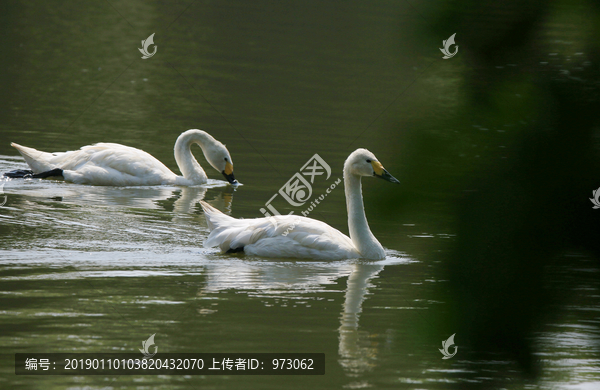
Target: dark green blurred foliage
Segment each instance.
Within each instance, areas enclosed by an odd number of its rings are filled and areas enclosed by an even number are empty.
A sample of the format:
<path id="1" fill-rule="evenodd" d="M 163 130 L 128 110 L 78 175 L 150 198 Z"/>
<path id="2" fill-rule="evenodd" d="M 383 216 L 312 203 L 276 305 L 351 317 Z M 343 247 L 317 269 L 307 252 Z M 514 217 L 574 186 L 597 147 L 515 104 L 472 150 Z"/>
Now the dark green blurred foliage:
<path id="1" fill-rule="evenodd" d="M 546 90 L 545 114 L 523 134 L 514 155 L 507 164 L 487 171 L 486 177 L 478 180 L 471 185 L 472 190 L 460 199 L 458 213 L 457 245 L 447 265 L 448 278 L 451 282 L 454 300 L 455 316 L 465 341 L 477 352 L 485 354 L 500 352 L 516 359 L 527 373 L 533 373 L 532 339 L 534 331 L 540 330 L 542 322 L 552 316 L 551 312 L 561 300 L 569 301 L 570 297 L 561 297 L 554 289 L 555 281 L 546 277 L 548 265 L 568 261 L 564 254 L 573 251 L 584 251 L 600 258 L 598 216 L 589 200 L 591 191 L 599 186 L 600 174 L 598 152 L 593 146 L 594 126 L 598 124 L 595 112 L 596 105 L 582 97 L 573 82 L 560 85 L 549 83 Z"/>
<path id="2" fill-rule="evenodd" d="M 444 260 L 442 279 L 449 280 L 449 285 L 439 289 L 440 301 L 449 301 L 452 308 L 439 319 L 438 325 L 449 335 L 456 332 L 463 359 L 510 359 L 517 362 L 523 373 L 534 377 L 538 373 L 535 356 L 535 332 L 541 330 L 544 324 L 560 315 L 560 306 L 578 299 L 576 294 L 563 294 L 576 288 L 571 280 L 564 280 L 548 271 L 552 266 L 568 264 L 572 252 L 600 260 L 600 210 L 592 210 L 592 191 L 600 186 L 600 8 L 598 2 L 514 1 L 504 2 L 457 1 L 432 5 L 423 14 L 425 20 L 433 20 L 424 40 L 457 32 L 458 56 L 438 66 L 442 69 L 453 66 L 461 81 L 457 115 L 441 120 L 431 116 L 405 130 L 396 140 L 405 153 L 401 158 L 406 172 L 402 200 L 394 199 L 402 215 L 428 212 L 431 207 L 444 208 L 448 217 L 448 228 L 458 235 L 451 250 L 441 258 L 433 256 L 425 261 Z"/>

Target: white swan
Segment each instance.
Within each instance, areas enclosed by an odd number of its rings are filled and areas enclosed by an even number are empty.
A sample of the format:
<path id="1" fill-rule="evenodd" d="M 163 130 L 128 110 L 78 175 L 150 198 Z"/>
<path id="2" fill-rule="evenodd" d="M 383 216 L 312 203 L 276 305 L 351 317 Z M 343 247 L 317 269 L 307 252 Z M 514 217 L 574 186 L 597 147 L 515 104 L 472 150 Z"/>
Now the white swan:
<path id="1" fill-rule="evenodd" d="M 175 159 L 183 176 L 177 175 L 150 154 L 138 149 L 114 143 L 101 143 L 85 146 L 78 150 L 58 153 L 49 153 L 11 143 L 24 157 L 32 172 L 24 171 L 6 175 L 10 177 L 23 177 L 28 173 L 33 173 L 32 177 L 63 176 L 66 181 L 81 184 L 120 186 L 178 185 L 183 186 L 199 185 L 207 183 L 207 176 L 191 152 L 191 144 L 199 144 L 209 164 L 223 174 L 229 183 L 236 184 L 231 156 L 224 145 L 202 130 L 192 129 L 184 132 L 177 138 L 174 149 Z"/>
<path id="2" fill-rule="evenodd" d="M 310 218 L 292 215 L 279 215 L 265 218 L 247 219 L 236 219 L 222 213 L 205 202 L 201 202 L 211 232 L 204 244 L 205 247 L 218 246 L 224 252 L 238 252 L 265 257 L 288 257 L 330 260 L 361 258 L 372 260 L 385 259 L 385 250 L 370 231 L 364 210 L 361 187 L 361 176 L 374 176 L 382 178 L 393 183 L 400 183 L 385 170 L 374 154 L 365 149 L 357 149 L 346 160 L 344 166 L 344 180 L 350 237 L 323 222 Z"/>

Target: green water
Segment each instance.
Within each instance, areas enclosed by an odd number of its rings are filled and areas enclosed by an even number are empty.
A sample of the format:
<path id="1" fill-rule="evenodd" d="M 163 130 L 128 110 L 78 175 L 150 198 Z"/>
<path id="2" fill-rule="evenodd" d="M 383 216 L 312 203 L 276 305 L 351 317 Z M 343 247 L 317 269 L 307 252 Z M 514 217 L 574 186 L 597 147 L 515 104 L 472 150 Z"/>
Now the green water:
<path id="1" fill-rule="evenodd" d="M 457 356 L 444 361 L 438 347 L 455 331 L 439 322 L 439 314 L 447 312 L 453 296 L 444 293 L 447 281 L 441 271 L 442 257 L 455 239 L 451 215 L 441 204 L 445 193 L 426 193 L 431 207 L 417 211 L 396 205 L 407 196 L 406 181 L 416 180 L 402 156 L 410 154 L 403 137 L 405 129 L 414 131 L 425 118 L 441 126 L 418 130 L 435 135 L 458 132 L 444 121 L 455 116 L 461 98 L 460 63 L 440 60 L 441 39 L 416 38 L 409 34 L 423 24 L 421 7 L 391 2 L 221 2 L 201 1 L 184 3 L 128 1 L 83 3 L 26 1 L 3 6 L 1 47 L 0 172 L 27 167 L 9 143 L 13 142 L 51 152 L 70 150 L 96 142 L 116 142 L 144 149 L 178 173 L 172 150 L 177 135 L 190 128 L 202 128 L 227 145 L 234 163 L 236 177 L 244 185 L 234 189 L 230 186 L 122 188 L 82 186 L 51 180 L 10 180 L 3 187 L 6 203 L 0 210 L 0 388 L 13 389 L 361 389 L 448 389 L 476 383 L 492 386 L 498 378 L 517 376 L 514 364 L 500 359 L 485 366 L 461 356 L 461 334 L 456 334 Z M 317 152 L 332 168 L 331 178 L 315 180 L 313 191 L 318 196 L 339 177 L 345 157 L 359 146 L 370 149 L 403 186 L 365 178 L 363 185 L 367 214 L 373 233 L 386 248 L 387 258 L 380 262 L 279 260 L 220 254 L 202 245 L 209 232 L 198 201 L 204 200 L 235 217 L 261 217 L 260 208 Z M 31 377 L 14 375 L 14 352 L 136 352 L 152 333 L 160 352 L 325 352 L 325 376 L 197 376 Z M 573 254 L 577 266 L 558 268 L 555 273 L 579 280 L 581 301 L 566 307 L 560 321 L 549 321 L 537 336 L 542 377 L 527 388 L 590 389 L 600 384 L 599 359 L 593 344 L 598 342 L 598 268 L 585 255 Z M 310 215 L 347 233 L 346 206 L 340 185 Z M 485 148 L 462 140 L 452 150 L 473 165 Z M 137 47 L 153 32 L 158 54 L 143 61 Z M 428 157 L 421 162 L 454 179 L 456 167 Z M 282 213 L 303 211 L 278 198 L 272 204 Z M 502 149 L 508 141 L 497 131 L 485 145 Z M 207 167 L 210 179 L 221 180 L 221 174 Z M 195 152 L 205 169 L 208 165 L 197 148 Z"/>

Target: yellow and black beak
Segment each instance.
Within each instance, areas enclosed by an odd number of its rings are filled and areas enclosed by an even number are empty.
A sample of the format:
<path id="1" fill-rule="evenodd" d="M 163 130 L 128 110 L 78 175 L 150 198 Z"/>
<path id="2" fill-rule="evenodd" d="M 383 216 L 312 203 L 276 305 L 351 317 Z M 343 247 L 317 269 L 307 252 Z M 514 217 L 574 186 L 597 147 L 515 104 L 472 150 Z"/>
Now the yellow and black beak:
<path id="1" fill-rule="evenodd" d="M 229 162 L 227 160 L 225 168 L 222 172 L 222 173 L 227 180 L 230 184 L 236 184 L 238 183 L 236 179 L 234 178 L 233 169 L 233 165 Z"/>
<path id="2" fill-rule="evenodd" d="M 390 182 L 399 184 L 401 183 L 386 170 L 384 168 L 382 165 L 379 161 L 372 161 L 371 164 L 373 168 L 374 172 L 374 176 L 378 177 Z"/>

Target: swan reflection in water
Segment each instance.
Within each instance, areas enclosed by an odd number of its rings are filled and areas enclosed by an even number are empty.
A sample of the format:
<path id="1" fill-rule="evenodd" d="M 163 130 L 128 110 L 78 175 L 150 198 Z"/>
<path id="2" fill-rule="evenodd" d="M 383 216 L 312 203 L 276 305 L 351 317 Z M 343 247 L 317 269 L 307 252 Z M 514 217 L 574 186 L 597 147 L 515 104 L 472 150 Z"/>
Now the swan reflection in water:
<path id="1" fill-rule="evenodd" d="M 368 338 L 368 332 L 363 331 L 359 331 L 359 318 L 362 311 L 362 304 L 368 291 L 369 284 L 370 280 L 376 277 L 383 269 L 385 265 L 378 263 L 373 264 L 363 263 L 353 265 L 352 271 L 348 278 L 347 287 L 342 313 L 340 317 L 339 338 L 339 363 L 345 370 L 347 374 L 354 375 L 371 370 L 374 366 L 374 362 L 373 358 L 377 353 L 377 348 L 370 345 Z"/>
<path id="2" fill-rule="evenodd" d="M 214 206 L 230 212 L 235 188 L 230 186 L 224 187 L 220 185 L 220 181 L 215 180 L 203 186 L 183 187 L 160 186 L 138 187 L 76 186 L 69 183 L 44 180 L 18 180 L 2 179 L 4 193 L 12 198 L 14 205 L 18 207 L 19 200 L 25 203 L 36 202 L 58 201 L 80 205 L 91 206 L 117 206 L 135 209 L 156 210 L 162 210 L 185 214 L 201 210 L 198 203 L 205 198 L 208 190 L 221 193 L 214 198 L 206 201 Z"/>
<path id="3" fill-rule="evenodd" d="M 201 211 L 201 208 L 199 202 L 205 199 L 208 189 L 205 187 L 181 187 L 178 191 L 174 191 L 172 197 L 166 200 L 174 198 L 173 207 L 173 212 L 180 214 L 194 214 Z M 214 207 L 225 210 L 230 214 L 232 205 L 235 188 L 231 187 L 223 187 L 218 195 L 215 197 L 206 201 Z"/>
<path id="4" fill-rule="evenodd" d="M 387 266 L 411 263 L 415 261 L 399 253 L 388 250 L 386 259 L 374 262 L 354 259 L 350 260 L 329 262 L 301 261 L 282 261 L 272 260 L 266 261 L 246 260 L 230 257 L 219 257 L 219 262 L 206 266 L 206 284 L 198 293 L 199 297 L 230 289 L 246 291 L 248 295 L 259 298 L 292 299 L 299 302 L 303 294 L 312 294 L 329 291 L 324 289 L 325 285 L 335 284 L 339 278 L 348 277 L 347 284 L 340 316 L 340 325 L 338 329 L 339 350 L 339 363 L 349 376 L 354 376 L 372 369 L 374 365 L 373 356 L 377 354 L 377 347 L 368 345 L 368 332 L 359 329 L 359 320 L 363 302 L 373 279 Z M 206 315 L 215 312 L 214 307 L 204 307 L 197 310 L 201 314 Z"/>
<path id="5" fill-rule="evenodd" d="M 3 222 L 12 225 L 35 227 L 38 238 L 37 245 L 41 248 L 49 247 L 56 248 L 59 242 L 63 249 L 114 251 L 129 250 L 148 250 L 160 243 L 163 249 L 172 244 L 180 248 L 196 248 L 197 236 L 206 230 L 205 220 L 202 215 L 199 202 L 204 199 L 215 207 L 230 211 L 235 190 L 232 186 L 213 188 L 205 186 L 183 187 L 111 187 L 79 186 L 62 182 L 18 179 L 4 182 L 4 191 L 8 199 L 3 208 Z M 123 258 L 124 264 L 128 263 L 129 259 Z M 150 263 L 155 260 L 146 259 Z"/>

